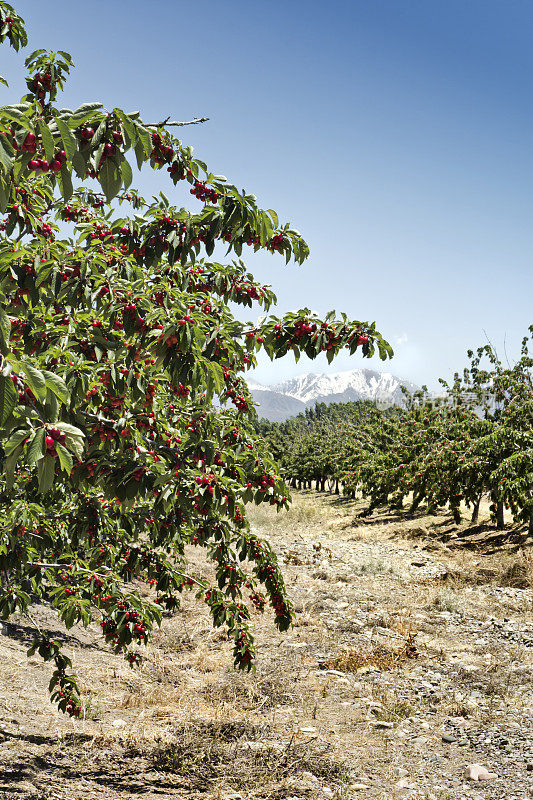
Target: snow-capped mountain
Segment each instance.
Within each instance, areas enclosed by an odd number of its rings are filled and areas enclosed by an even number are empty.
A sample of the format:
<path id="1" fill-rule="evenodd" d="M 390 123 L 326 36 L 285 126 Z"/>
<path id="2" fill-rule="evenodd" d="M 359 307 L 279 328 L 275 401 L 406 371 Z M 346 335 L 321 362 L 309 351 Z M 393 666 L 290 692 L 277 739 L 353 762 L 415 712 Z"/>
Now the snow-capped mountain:
<path id="1" fill-rule="evenodd" d="M 281 421 L 319 403 L 345 402 L 361 400 L 370 400 L 386 406 L 403 404 L 404 398 L 400 386 L 404 386 L 410 391 L 415 391 L 418 387 L 389 373 L 382 373 L 367 369 L 357 369 L 330 374 L 304 374 L 284 382 L 270 386 L 263 386 L 249 379 L 248 384 L 255 401 L 259 403 L 258 414 L 272 421 Z"/>

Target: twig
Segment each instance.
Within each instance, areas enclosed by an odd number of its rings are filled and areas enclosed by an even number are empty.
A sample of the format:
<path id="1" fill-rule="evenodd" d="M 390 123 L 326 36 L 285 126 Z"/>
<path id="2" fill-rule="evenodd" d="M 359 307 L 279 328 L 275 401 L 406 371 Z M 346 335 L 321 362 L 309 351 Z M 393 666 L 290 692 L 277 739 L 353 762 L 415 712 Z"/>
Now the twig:
<path id="1" fill-rule="evenodd" d="M 40 635 L 42 635 L 42 631 L 40 627 L 37 622 L 27 610 L 25 613 L 25 615 L 35 627 Z"/>
<path id="2" fill-rule="evenodd" d="M 193 120 L 181 122 L 179 121 L 175 121 L 169 122 L 170 114 L 166 119 L 160 122 L 156 123 L 144 123 L 145 127 L 169 127 L 173 126 L 178 127 L 204 123 L 204 122 L 209 121 L 210 118 L 204 117 L 198 118 L 194 118 Z"/>

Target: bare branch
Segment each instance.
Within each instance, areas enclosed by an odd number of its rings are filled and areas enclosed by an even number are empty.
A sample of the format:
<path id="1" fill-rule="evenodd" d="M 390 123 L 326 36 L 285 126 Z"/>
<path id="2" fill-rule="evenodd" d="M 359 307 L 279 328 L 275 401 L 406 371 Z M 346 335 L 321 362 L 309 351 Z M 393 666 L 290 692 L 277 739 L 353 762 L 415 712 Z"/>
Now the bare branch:
<path id="1" fill-rule="evenodd" d="M 194 118 L 193 120 L 181 122 L 179 121 L 175 121 L 169 122 L 170 116 L 169 116 L 164 120 L 157 123 L 144 123 L 145 127 L 179 127 L 203 123 L 209 121 L 210 118 L 205 117 L 199 118 Z"/>

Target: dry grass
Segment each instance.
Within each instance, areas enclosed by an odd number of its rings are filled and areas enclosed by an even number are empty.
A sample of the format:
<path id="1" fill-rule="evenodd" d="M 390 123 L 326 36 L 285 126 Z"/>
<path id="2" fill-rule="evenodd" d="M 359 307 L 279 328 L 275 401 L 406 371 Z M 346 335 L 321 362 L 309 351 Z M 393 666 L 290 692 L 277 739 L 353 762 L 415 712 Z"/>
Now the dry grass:
<path id="1" fill-rule="evenodd" d="M 268 726 L 259 726 L 248 723 L 231 723 L 207 724 L 194 722 L 180 730 L 172 743 L 155 749 L 148 753 L 148 757 L 157 771 L 186 775 L 189 783 L 202 789 L 220 787 L 236 791 L 247 790 L 252 786 L 277 786 L 277 791 L 281 792 L 286 779 L 304 772 L 336 784 L 346 773 L 346 766 L 327 756 L 329 748 L 314 742 L 295 742 L 292 738 L 284 746 L 269 737 L 270 731 Z"/>
<path id="2" fill-rule="evenodd" d="M 334 669 L 346 672 L 357 672 L 363 668 L 371 667 L 381 670 L 392 670 L 401 667 L 405 662 L 418 656 L 418 652 L 415 643 L 415 634 L 410 634 L 398 647 L 388 647 L 382 644 L 370 644 L 366 647 L 360 647 L 346 651 L 327 659 L 322 660 L 318 663 L 321 669 Z"/>
<path id="3" fill-rule="evenodd" d="M 377 772 L 381 781 L 364 794 L 370 798 L 401 796 L 388 777 L 391 763 L 410 759 L 407 740 L 387 738 L 386 722 L 399 727 L 411 717 L 422 718 L 428 705 L 411 689 L 426 667 L 454 674 L 454 689 L 434 706 L 431 723 L 448 715 L 500 721 L 503 713 L 517 714 L 531 705 L 527 673 L 516 669 L 527 662 L 528 652 L 518 644 L 478 645 L 448 630 L 450 611 L 455 621 L 511 617 L 522 622 L 531 619 L 533 558 L 529 550 L 467 550 L 459 540 L 447 541 L 449 526 L 444 517 L 379 514 L 361 521 L 361 502 L 297 492 L 291 512 L 277 515 L 273 509 L 251 508 L 252 526 L 271 539 L 283 562 L 287 583 L 298 612 L 295 627 L 282 636 L 274 630 L 270 616 L 253 615 L 259 661 L 257 673 L 241 674 L 232 670 L 231 645 L 224 634 L 213 629 L 205 607 L 191 595 L 184 595 L 179 614 L 165 621 L 146 652 L 143 667 L 134 670 L 100 644 L 95 631 L 74 630 L 68 647 L 86 695 L 86 719 L 76 723 L 57 714 L 48 703 L 45 692 L 50 670 L 36 659 L 26 661 L 26 640 L 0 636 L 0 726 L 15 735 L 28 729 L 45 731 L 49 741 L 38 784 L 43 796 L 69 800 L 79 795 L 96 800 L 127 800 L 142 796 L 146 800 L 219 800 L 240 795 L 243 800 L 281 800 L 325 797 L 324 787 L 335 800 L 351 798 L 347 763 L 357 771 L 356 782 Z M 37 744 L 15 737 L 11 759 L 34 765 Z M 490 702 L 480 710 L 468 703 L 474 690 Z M 417 565 L 432 560 L 440 566 L 434 574 Z M 209 569 L 195 551 L 194 570 Z M 0 779 L 0 796 L 14 797 Z M 19 779 L 21 800 L 26 788 L 24 775 Z M 475 662 L 474 673 L 459 666 Z"/>

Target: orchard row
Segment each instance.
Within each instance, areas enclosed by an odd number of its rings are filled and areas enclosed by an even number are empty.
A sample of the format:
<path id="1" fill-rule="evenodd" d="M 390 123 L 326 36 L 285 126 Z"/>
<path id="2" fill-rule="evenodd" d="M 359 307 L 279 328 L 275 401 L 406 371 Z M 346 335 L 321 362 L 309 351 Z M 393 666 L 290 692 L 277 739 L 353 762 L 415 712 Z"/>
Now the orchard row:
<path id="1" fill-rule="evenodd" d="M 402 508 L 407 504 L 412 513 L 423 503 L 430 512 L 440 508 L 447 508 L 458 524 L 465 505 L 470 508 L 472 522 L 477 521 L 481 499 L 488 498 L 492 517 L 499 530 L 504 527 L 504 508 L 509 509 L 515 522 L 526 524 L 533 534 L 533 359 L 529 352 L 533 335 L 533 325 L 522 343 L 521 355 L 514 366 L 504 366 L 490 345 L 469 353 L 470 366 L 449 385 L 443 382 L 443 394 L 437 398 L 422 390 L 406 398 L 406 407 L 380 410 L 371 403 L 334 404 L 328 408 L 323 404 L 285 423 L 275 425 L 263 422 L 259 427 L 274 454 L 280 461 L 294 486 L 310 486 L 313 480 L 320 489 L 330 488 L 353 495 L 359 494 L 368 501 L 367 515 L 379 507 Z"/>

